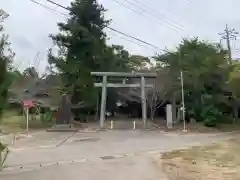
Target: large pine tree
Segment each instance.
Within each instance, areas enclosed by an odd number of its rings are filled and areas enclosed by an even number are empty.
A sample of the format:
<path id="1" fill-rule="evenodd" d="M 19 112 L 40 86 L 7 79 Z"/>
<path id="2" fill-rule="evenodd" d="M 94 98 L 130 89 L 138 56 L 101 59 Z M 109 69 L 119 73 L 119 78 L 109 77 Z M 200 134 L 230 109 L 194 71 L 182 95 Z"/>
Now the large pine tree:
<path id="1" fill-rule="evenodd" d="M 60 32 L 56 35 L 51 35 L 53 40 L 59 48 L 58 56 L 55 57 L 50 54 L 49 59 L 50 63 L 55 65 L 62 76 L 67 91 L 72 94 L 72 99 L 73 103 L 78 103 L 79 101 L 83 101 L 87 102 L 92 99 L 94 91 L 93 86 L 92 78 L 90 72 L 100 69 L 102 62 L 103 64 L 104 57 L 103 59 L 105 48 L 106 50 L 105 34 L 103 30 L 110 22 L 104 19 L 104 14 L 105 10 L 102 5 L 98 4 L 97 0 L 76 0 L 71 3 L 69 17 L 66 23 L 60 23 L 58 24 Z"/>

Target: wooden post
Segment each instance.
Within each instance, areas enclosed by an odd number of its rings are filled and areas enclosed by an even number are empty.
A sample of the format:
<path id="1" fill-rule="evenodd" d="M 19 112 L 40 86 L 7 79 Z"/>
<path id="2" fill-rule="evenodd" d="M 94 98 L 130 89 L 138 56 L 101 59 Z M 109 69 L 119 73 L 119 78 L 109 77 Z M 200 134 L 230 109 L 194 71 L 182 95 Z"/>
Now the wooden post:
<path id="1" fill-rule="evenodd" d="M 141 92 L 142 106 L 142 116 L 144 127 L 145 129 L 147 125 L 147 113 L 146 109 L 147 111 L 146 107 L 147 109 L 146 105 L 146 101 L 145 86 L 145 77 L 141 77 Z"/>
<path id="2" fill-rule="evenodd" d="M 100 128 L 104 128 L 105 114 L 106 106 L 107 90 L 107 76 L 103 76 L 102 87 L 102 94 L 101 103 L 101 107 L 100 122 Z"/>

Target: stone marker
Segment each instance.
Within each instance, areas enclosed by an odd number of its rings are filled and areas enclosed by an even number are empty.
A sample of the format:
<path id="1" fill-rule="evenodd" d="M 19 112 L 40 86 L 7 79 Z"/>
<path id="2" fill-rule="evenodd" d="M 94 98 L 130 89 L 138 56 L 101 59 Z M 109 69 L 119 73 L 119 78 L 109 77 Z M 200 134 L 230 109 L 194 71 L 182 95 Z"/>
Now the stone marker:
<path id="1" fill-rule="evenodd" d="M 50 129 L 47 130 L 50 131 L 77 131 L 77 129 L 73 128 L 72 127 L 72 115 L 71 108 L 72 106 L 69 95 L 65 94 L 62 97 L 60 105 L 57 113 L 56 120 L 56 124 Z"/>
<path id="2" fill-rule="evenodd" d="M 172 105 L 171 104 L 167 104 L 166 108 L 167 118 L 167 128 L 172 129 L 173 122 L 172 117 Z"/>
<path id="3" fill-rule="evenodd" d="M 72 115 L 71 108 L 71 102 L 69 96 L 65 94 L 65 95 L 62 96 L 62 98 L 58 112 L 57 111 L 56 124 L 64 125 L 62 124 L 69 124 L 70 126 L 71 122 Z"/>

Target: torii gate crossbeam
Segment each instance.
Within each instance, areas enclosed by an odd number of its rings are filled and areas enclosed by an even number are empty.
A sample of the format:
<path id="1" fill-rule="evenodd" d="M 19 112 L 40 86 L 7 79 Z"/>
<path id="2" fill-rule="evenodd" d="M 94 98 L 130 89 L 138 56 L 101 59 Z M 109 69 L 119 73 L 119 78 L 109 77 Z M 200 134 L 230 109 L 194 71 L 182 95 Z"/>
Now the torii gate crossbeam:
<path id="1" fill-rule="evenodd" d="M 134 73 L 114 72 L 91 72 L 91 75 L 103 77 L 102 82 L 103 83 L 94 83 L 95 87 L 102 87 L 102 92 L 100 118 L 100 128 L 104 128 L 105 115 L 106 107 L 107 91 L 107 87 L 115 87 L 113 88 L 122 87 L 140 87 L 141 89 L 141 93 L 142 111 L 142 118 L 144 126 L 146 129 L 147 121 L 147 114 L 146 95 L 145 88 L 152 88 L 153 86 L 153 84 L 146 84 L 145 79 L 146 78 L 156 78 L 158 74 L 154 73 Z M 108 83 L 106 78 L 110 76 L 111 77 L 120 77 L 129 78 L 127 77 L 141 78 L 141 83 L 139 84 L 118 84 Z"/>

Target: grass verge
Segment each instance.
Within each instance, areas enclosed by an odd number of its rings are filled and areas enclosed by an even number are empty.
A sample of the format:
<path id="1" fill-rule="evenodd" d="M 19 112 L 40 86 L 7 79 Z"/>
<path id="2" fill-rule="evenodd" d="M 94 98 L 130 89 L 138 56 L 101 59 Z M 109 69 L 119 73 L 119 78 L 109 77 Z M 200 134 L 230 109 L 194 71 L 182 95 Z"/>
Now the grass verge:
<path id="1" fill-rule="evenodd" d="M 26 130 L 26 117 L 24 116 L 19 116 L 16 112 L 13 111 L 9 112 L 5 112 L 1 120 L 0 129 L 1 130 L 5 133 L 12 133 L 16 134 L 20 132 L 22 132 Z M 37 117 L 36 120 L 31 120 L 31 118 L 29 118 L 29 129 L 31 130 L 48 128 L 52 126 L 52 123 L 43 123 L 40 119 L 40 117 Z"/>
<path id="2" fill-rule="evenodd" d="M 167 153 L 164 154 L 161 161 L 163 170 L 165 171 L 168 176 L 170 180 L 183 180 L 181 179 L 188 180 L 240 180 L 240 158 L 239 154 L 240 150 L 240 136 L 238 138 L 226 141 L 209 146 L 198 147 L 194 147 L 190 149 L 182 150 L 178 150 Z"/>

